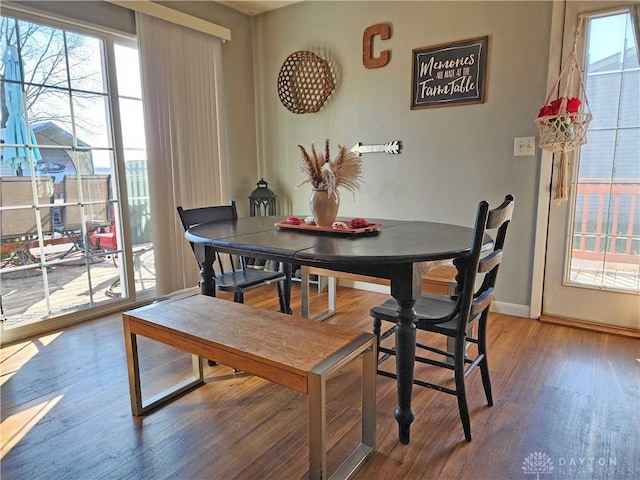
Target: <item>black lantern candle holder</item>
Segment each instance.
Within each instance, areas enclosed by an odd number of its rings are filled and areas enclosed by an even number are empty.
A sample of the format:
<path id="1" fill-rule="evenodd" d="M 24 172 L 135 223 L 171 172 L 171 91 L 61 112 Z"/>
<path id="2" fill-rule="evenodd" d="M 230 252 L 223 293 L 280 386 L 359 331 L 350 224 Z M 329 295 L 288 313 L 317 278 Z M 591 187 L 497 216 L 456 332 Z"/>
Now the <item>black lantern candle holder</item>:
<path id="1" fill-rule="evenodd" d="M 257 183 L 257 188 L 251 194 L 249 198 L 250 216 L 276 216 L 276 196 L 272 190 L 268 188 L 268 183 L 263 177 Z M 277 262 L 266 262 L 260 259 L 248 258 L 246 262 L 248 268 L 273 270 L 277 270 L 278 266 Z"/>
<path id="2" fill-rule="evenodd" d="M 257 187 L 251 194 L 249 198 L 250 212 L 250 216 L 276 216 L 276 196 L 272 190 L 268 188 L 268 182 L 262 177 L 257 183 Z"/>

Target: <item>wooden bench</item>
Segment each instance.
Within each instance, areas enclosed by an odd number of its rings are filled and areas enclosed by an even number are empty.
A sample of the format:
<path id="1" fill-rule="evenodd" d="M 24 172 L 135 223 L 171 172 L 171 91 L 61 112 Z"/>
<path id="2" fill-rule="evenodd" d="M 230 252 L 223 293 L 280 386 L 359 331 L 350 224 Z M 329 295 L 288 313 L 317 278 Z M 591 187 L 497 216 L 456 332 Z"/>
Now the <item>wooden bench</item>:
<path id="1" fill-rule="evenodd" d="M 389 286 L 390 280 L 349 273 L 324 269 L 316 267 L 301 266 L 301 313 L 304 318 L 309 318 L 310 313 L 309 306 L 309 275 L 315 275 L 328 278 L 327 289 L 328 305 L 327 310 L 312 317 L 312 320 L 321 321 L 333 315 L 336 310 L 336 293 L 337 279 L 341 279 L 359 282 Z M 423 274 L 422 279 L 422 291 L 443 295 L 451 295 L 455 293 L 456 281 L 455 283 L 456 267 L 449 265 L 438 265 Z"/>
<path id="2" fill-rule="evenodd" d="M 202 295 L 192 295 L 167 300 L 125 312 L 123 316 L 132 412 L 136 417 L 167 403 L 204 383 L 203 359 L 209 359 L 306 394 L 308 399 L 309 435 L 309 475 L 311 479 L 350 478 L 373 452 L 375 445 L 375 405 L 376 351 L 375 336 L 364 332 L 309 320 Z M 331 476 L 327 476 L 326 411 L 326 383 L 328 378 L 339 371 L 344 365 L 358 357 L 362 357 L 361 442 Z M 192 377 L 147 400 L 142 398 L 137 338 L 138 334 L 192 354 Z"/>

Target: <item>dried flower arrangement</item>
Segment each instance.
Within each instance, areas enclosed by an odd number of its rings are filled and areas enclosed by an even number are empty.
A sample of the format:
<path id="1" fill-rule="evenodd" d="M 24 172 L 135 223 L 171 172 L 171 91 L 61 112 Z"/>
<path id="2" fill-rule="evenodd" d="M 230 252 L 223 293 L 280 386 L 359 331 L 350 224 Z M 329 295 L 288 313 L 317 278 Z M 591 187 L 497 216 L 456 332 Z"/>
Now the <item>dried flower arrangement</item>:
<path id="1" fill-rule="evenodd" d="M 310 182 L 315 189 L 320 189 L 327 190 L 329 196 L 338 196 L 338 186 L 355 193 L 359 189 L 361 178 L 361 161 L 359 157 L 356 153 L 348 151 L 345 146 L 339 146 L 339 152 L 334 161 L 330 160 L 330 153 L 329 140 L 327 139 L 325 143 L 325 151 L 324 156 L 317 152 L 314 145 L 312 143 L 311 156 L 302 145 L 298 145 L 302 153 L 303 158 L 301 165 L 301 170 L 305 174 L 306 178 L 301 182 L 297 186 Z"/>

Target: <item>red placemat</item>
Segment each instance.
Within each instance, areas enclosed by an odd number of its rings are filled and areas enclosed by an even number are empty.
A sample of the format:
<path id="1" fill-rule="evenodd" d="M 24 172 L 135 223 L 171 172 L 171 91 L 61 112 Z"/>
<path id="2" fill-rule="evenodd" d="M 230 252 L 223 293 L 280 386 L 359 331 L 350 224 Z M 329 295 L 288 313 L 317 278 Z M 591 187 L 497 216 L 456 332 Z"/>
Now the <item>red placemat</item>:
<path id="1" fill-rule="evenodd" d="M 310 225 L 305 223 L 295 224 L 288 223 L 287 221 L 282 221 L 275 223 L 275 226 L 285 229 L 309 231 L 312 232 L 318 232 L 353 235 L 369 233 L 376 233 L 380 231 L 382 227 L 382 224 L 370 224 L 366 227 L 359 228 L 335 229 L 329 226 L 325 227 L 314 225 Z"/>

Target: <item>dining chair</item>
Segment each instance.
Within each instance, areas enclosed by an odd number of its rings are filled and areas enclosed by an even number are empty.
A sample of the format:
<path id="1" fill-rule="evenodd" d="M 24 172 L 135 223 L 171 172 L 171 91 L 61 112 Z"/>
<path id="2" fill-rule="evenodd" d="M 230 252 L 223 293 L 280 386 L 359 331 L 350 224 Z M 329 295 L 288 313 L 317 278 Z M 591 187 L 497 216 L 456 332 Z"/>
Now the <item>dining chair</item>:
<path id="1" fill-rule="evenodd" d="M 246 269 L 245 258 L 232 255 L 222 255 L 217 251 L 214 261 L 214 277 L 216 288 L 222 291 L 234 292 L 234 302 L 243 303 L 245 291 L 271 284 L 276 282 L 281 312 L 291 313 L 289 302 L 290 295 L 285 294 L 286 273 L 281 271 Z M 213 206 L 189 209 L 178 206 L 177 209 L 180 219 L 185 231 L 198 224 L 232 220 L 238 219 L 235 201 L 231 201 L 229 205 Z"/>
<path id="2" fill-rule="evenodd" d="M 420 341 L 416 342 L 415 362 L 454 371 L 455 387 L 447 385 L 447 381 L 436 381 L 436 371 L 419 368 L 418 376 L 424 376 L 428 370 L 433 376 L 428 379 L 414 378 L 414 384 L 456 396 L 466 441 L 471 442 L 471 429 L 464 381 L 471 371 L 479 366 L 488 406 L 493 406 L 485 337 L 489 308 L 493 299 L 498 269 L 503 256 L 505 238 L 514 207 L 514 196 L 506 195 L 503 204 L 490 211 L 487 201 L 479 202 L 469 253 L 453 261 L 458 270 L 456 294 L 451 296 L 422 293 L 414 306 L 416 312 L 415 326 L 418 332 L 426 331 L 432 334 L 422 335 Z M 395 334 L 395 325 L 381 333 L 382 321 L 397 323 L 399 306 L 393 297 L 370 311 L 373 320 L 373 329 L 378 341 L 378 374 L 386 377 L 397 378 L 397 374 L 383 369 L 379 366 L 390 357 L 395 356 L 395 347 L 381 342 Z M 453 352 L 436 347 L 433 337 L 437 339 L 439 335 L 452 339 Z M 492 247 L 483 252 L 484 235 L 488 231 L 496 232 Z M 423 343 L 422 336 L 429 336 L 430 345 Z"/>

